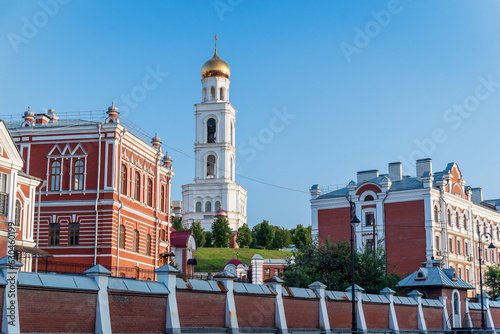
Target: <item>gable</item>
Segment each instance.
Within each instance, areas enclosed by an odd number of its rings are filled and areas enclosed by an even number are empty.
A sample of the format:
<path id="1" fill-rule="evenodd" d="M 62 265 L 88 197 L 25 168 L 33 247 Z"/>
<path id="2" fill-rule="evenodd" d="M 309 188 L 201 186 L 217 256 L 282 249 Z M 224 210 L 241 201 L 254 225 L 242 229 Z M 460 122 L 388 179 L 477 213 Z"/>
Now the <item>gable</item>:
<path id="1" fill-rule="evenodd" d="M 21 170 L 24 164 L 24 161 L 17 146 L 14 141 L 9 132 L 4 122 L 0 120 L 0 150 L 1 148 L 0 157 L 0 166 L 10 169 L 14 168 L 18 170 Z"/>

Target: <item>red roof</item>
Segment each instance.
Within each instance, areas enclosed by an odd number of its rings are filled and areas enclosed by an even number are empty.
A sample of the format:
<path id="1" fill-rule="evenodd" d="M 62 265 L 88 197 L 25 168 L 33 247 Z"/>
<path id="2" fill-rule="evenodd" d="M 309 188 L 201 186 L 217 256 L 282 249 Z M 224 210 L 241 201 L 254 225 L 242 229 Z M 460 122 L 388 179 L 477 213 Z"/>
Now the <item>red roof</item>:
<path id="1" fill-rule="evenodd" d="M 171 244 L 173 247 L 180 248 L 187 248 L 189 238 L 192 234 L 192 232 L 190 231 L 172 231 L 171 234 Z"/>
<path id="2" fill-rule="evenodd" d="M 227 261 L 225 265 L 224 266 L 224 267 L 229 264 L 233 264 L 237 267 L 239 265 L 244 263 L 238 259 L 232 259 L 228 261 Z"/>

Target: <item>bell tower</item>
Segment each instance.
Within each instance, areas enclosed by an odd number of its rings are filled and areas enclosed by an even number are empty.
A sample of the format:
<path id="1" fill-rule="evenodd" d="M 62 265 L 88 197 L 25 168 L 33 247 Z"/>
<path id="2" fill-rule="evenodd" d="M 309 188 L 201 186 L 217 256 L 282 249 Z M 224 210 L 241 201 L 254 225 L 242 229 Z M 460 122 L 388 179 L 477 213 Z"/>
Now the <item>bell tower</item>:
<path id="1" fill-rule="evenodd" d="M 209 231 L 214 220 L 213 216 L 214 212 L 220 209 L 226 210 L 231 229 L 235 231 L 246 222 L 246 190 L 235 182 L 235 161 L 236 157 L 235 134 L 236 111 L 229 101 L 230 71 L 230 66 L 217 55 L 217 36 L 215 36 L 215 51 L 213 57 L 202 65 L 201 74 L 201 102 L 195 105 L 195 173 L 194 184 L 183 185 L 183 222 L 187 227 L 196 221 L 200 221 L 205 230 Z"/>

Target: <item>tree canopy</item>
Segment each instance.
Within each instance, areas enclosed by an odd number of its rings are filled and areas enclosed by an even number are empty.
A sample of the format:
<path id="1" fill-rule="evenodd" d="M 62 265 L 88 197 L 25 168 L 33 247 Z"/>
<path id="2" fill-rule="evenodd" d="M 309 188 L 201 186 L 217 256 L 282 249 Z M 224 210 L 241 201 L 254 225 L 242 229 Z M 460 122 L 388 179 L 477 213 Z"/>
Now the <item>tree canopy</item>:
<path id="1" fill-rule="evenodd" d="M 319 281 L 325 284 L 329 290 L 339 291 L 343 291 L 351 285 L 351 272 L 350 245 L 346 240 L 335 242 L 327 240 L 324 245 L 319 245 L 316 242 L 301 248 L 295 259 L 295 263 L 285 267 L 283 273 L 283 278 L 287 286 L 306 287 L 315 281 Z M 379 293 L 383 288 L 388 287 L 394 290 L 401 277 L 394 272 L 392 267 L 386 265 L 386 253 L 381 246 L 374 251 L 367 247 L 363 252 L 356 252 L 354 261 L 355 265 L 355 276 L 356 284 L 364 288 L 366 293 Z"/>
<path id="2" fill-rule="evenodd" d="M 231 236 L 231 230 L 227 219 L 219 215 L 212 225 L 212 233 L 213 245 L 216 247 L 228 247 L 229 243 L 229 240 Z"/>
<path id="3" fill-rule="evenodd" d="M 201 222 L 197 221 L 195 223 L 194 221 L 191 227 L 191 230 L 196 240 L 199 247 L 200 247 L 204 246 L 205 242 L 205 235 L 204 230 L 201 225 Z"/>
<path id="4" fill-rule="evenodd" d="M 238 230 L 238 235 L 236 240 L 238 245 L 240 248 L 247 247 L 251 245 L 253 239 L 251 231 L 247 224 L 242 225 Z"/>
<path id="5" fill-rule="evenodd" d="M 492 299 L 497 299 L 500 295 L 500 264 L 496 264 L 489 267 L 484 276 L 485 276 L 485 284 L 489 289 L 488 293 Z"/>

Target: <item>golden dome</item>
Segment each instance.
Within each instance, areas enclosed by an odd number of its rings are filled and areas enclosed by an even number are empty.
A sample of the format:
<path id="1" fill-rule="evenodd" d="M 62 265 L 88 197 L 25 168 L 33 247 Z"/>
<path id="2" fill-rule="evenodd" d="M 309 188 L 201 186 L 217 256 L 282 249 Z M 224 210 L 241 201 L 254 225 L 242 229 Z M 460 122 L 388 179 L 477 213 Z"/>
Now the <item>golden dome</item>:
<path id="1" fill-rule="evenodd" d="M 222 77 L 229 79 L 230 75 L 230 68 L 228 64 L 224 61 L 220 59 L 217 53 L 217 49 L 215 49 L 214 56 L 209 60 L 203 64 L 201 71 L 202 78 L 211 77 L 217 76 Z"/>

